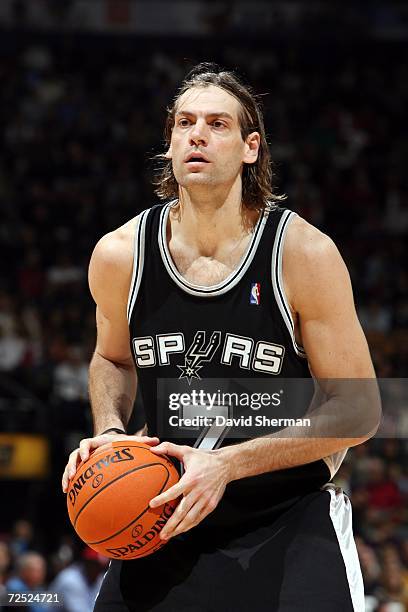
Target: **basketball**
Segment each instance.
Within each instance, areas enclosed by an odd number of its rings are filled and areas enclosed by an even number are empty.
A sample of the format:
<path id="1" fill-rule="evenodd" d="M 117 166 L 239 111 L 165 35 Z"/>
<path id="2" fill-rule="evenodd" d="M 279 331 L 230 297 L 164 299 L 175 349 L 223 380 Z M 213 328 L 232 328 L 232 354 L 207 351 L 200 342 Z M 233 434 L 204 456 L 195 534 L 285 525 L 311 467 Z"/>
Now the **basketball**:
<path id="1" fill-rule="evenodd" d="M 146 556 L 156 551 L 166 543 L 160 539 L 160 532 L 177 507 L 178 499 L 153 509 L 148 506 L 151 499 L 173 486 L 179 479 L 178 472 L 172 462 L 166 457 L 153 454 L 149 446 L 142 443 L 113 442 L 96 449 L 86 462 L 80 464 L 76 473 L 69 483 L 67 498 L 68 514 L 72 524 L 79 537 L 90 547 L 105 556 L 123 560 L 134 559 Z"/>

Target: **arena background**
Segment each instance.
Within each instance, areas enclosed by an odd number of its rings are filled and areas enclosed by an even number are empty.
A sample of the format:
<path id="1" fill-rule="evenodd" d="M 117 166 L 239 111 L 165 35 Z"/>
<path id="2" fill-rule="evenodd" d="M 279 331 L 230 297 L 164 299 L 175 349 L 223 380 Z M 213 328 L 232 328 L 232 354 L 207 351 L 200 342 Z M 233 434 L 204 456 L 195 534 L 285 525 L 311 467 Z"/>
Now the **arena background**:
<path id="1" fill-rule="evenodd" d="M 67 518 L 60 480 L 68 453 L 82 437 L 92 434 L 87 395 L 87 367 L 95 342 L 94 306 L 87 288 L 87 265 L 96 240 L 156 201 L 151 184 L 154 154 L 161 151 L 165 109 L 185 72 L 198 61 L 214 61 L 240 72 L 263 98 L 277 189 L 289 195 L 286 205 L 331 236 L 338 245 L 351 273 L 359 316 L 367 336 L 379 378 L 405 378 L 408 364 L 408 271 L 407 132 L 408 70 L 407 62 L 408 9 L 405 3 L 380 1 L 368 3 L 321 2 L 157 1 L 103 0 L 2 0 L 0 6 L 0 117 L 2 140 L 0 155 L 1 278 L 0 283 L 0 459 L 1 496 L 0 521 L 0 590 L 17 571 L 19 557 L 27 550 L 39 551 L 48 565 L 42 583 L 46 587 L 63 568 L 84 556 Z M 378 437 L 350 450 L 335 480 L 352 498 L 355 533 L 365 581 L 367 612 L 400 612 L 408 609 L 407 439 Z M 141 408 L 134 413 L 132 428 L 144 420 Z"/>

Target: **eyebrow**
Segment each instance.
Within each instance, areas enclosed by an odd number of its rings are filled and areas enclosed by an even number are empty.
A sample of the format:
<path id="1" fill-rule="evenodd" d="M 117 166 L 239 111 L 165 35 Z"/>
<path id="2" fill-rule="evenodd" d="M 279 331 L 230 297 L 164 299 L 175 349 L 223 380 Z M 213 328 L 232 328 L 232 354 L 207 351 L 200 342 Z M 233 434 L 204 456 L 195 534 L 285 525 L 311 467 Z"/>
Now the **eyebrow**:
<path id="1" fill-rule="evenodd" d="M 219 117 L 226 118 L 231 120 L 235 119 L 228 113 L 224 111 L 220 111 L 218 112 L 212 112 L 205 114 L 205 118 L 212 117 Z M 180 111 L 176 112 L 175 117 L 183 115 L 186 116 L 191 116 L 195 117 L 196 113 L 187 110 L 185 111 Z"/>

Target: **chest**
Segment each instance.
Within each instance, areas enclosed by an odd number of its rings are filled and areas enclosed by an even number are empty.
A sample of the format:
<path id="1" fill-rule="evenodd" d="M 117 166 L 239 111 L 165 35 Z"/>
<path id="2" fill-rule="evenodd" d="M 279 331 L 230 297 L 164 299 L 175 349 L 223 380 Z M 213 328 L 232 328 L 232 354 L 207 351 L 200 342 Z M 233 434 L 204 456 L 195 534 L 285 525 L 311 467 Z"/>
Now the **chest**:
<path id="1" fill-rule="evenodd" d="M 239 266 L 248 248 L 250 237 L 246 237 L 237 246 L 220 250 L 213 256 L 202 256 L 192 251 L 178 246 L 170 241 L 169 246 L 169 250 L 173 263 L 178 271 L 187 282 L 197 285 L 208 287 L 219 284 L 232 275 Z"/>

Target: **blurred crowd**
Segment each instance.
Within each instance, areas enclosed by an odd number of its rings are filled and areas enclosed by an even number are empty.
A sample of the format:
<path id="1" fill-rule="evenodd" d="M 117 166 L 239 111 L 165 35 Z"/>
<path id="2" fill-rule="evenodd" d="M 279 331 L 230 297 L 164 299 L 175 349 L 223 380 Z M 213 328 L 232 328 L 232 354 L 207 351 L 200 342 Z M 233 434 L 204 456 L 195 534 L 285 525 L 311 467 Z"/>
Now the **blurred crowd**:
<path id="1" fill-rule="evenodd" d="M 276 191 L 289 196 L 284 204 L 333 237 L 351 272 L 358 314 L 366 332 L 378 377 L 404 377 L 408 363 L 408 270 L 405 263 L 408 253 L 408 209 L 405 161 L 408 157 L 406 110 L 408 102 L 408 68 L 398 44 L 369 43 L 347 50 L 337 44 L 323 50 L 319 47 L 273 46 L 270 41 L 254 40 L 250 51 L 231 41 L 226 47 L 206 40 L 205 54 L 197 55 L 197 42 L 115 40 L 63 38 L 59 41 L 34 38 L 22 47 L 6 36 L 0 43 L 0 117 L 3 140 L 0 157 L 0 247 L 4 255 L 0 261 L 0 383 L 13 381 L 16 389 L 28 390 L 43 402 L 55 433 L 61 432 L 61 463 L 74 439 L 91 432 L 87 399 L 87 367 L 95 342 L 94 306 L 87 288 L 87 267 L 93 247 L 101 236 L 156 202 L 151 182 L 154 171 L 153 155 L 162 151 L 165 110 L 185 72 L 197 61 L 212 59 L 240 71 L 262 97 L 277 182 Z M 350 450 L 336 478 L 353 500 L 355 530 L 367 595 L 367 612 L 401 612 L 408 609 L 407 440 L 377 439 Z M 101 563 L 77 552 L 62 531 L 59 549 L 50 551 L 27 538 L 22 546 L 16 525 L 0 536 L 0 585 L 13 580 L 27 582 L 27 568 L 34 564 L 37 586 L 56 580 L 67 567 L 83 574 L 86 563 Z"/>
<path id="2" fill-rule="evenodd" d="M 107 568 L 108 560 L 89 548 L 79 549 L 72 537 L 63 536 L 52 554 L 47 557 L 33 547 L 39 548 L 33 525 L 28 520 L 16 520 L 9 534 L 1 534 L 0 545 L 0 610 L 13 610 L 14 606 L 6 606 L 12 601 L 11 597 L 12 593 L 24 594 L 33 593 L 34 602 L 23 608 L 32 612 L 50 611 L 60 612 L 91 612 L 102 581 L 103 575 Z M 43 594 L 47 596 L 44 601 Z"/>

